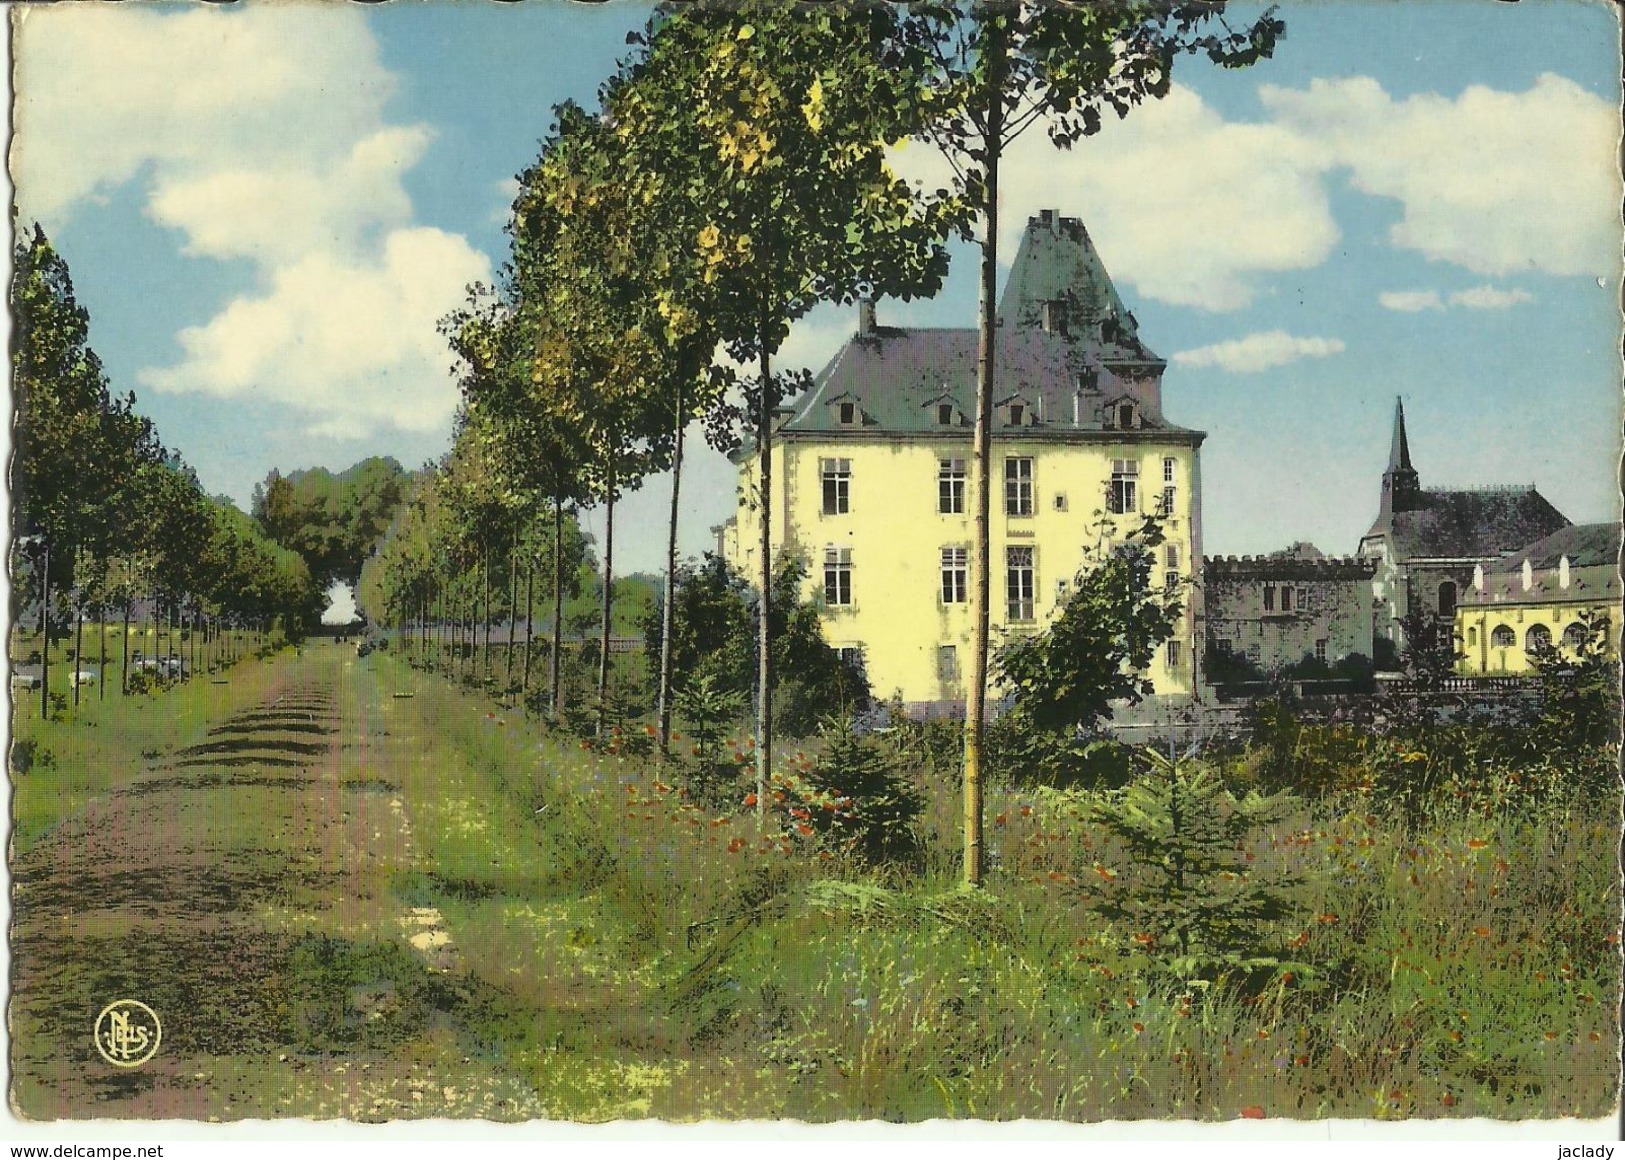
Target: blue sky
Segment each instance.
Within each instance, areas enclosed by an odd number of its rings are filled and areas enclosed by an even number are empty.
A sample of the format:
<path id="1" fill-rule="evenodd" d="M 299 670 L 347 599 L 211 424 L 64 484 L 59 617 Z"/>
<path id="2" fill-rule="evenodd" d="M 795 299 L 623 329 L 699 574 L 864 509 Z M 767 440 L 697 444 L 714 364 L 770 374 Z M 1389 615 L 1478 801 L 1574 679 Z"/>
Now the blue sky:
<path id="1" fill-rule="evenodd" d="M 1207 551 L 1256 553 L 1308 538 L 1329 552 L 1351 552 L 1374 514 L 1395 394 L 1404 394 L 1414 460 L 1426 485 L 1534 483 L 1574 521 L 1615 519 L 1619 418 L 1618 31 L 1605 3 L 1321 3 L 1283 4 L 1288 33 L 1273 62 L 1230 74 L 1193 59 L 1176 72 L 1175 92 L 1063 155 L 1034 131 L 1008 159 L 1004 237 L 1043 206 L 1084 218 L 1149 344 L 1169 361 L 1164 402 L 1172 420 L 1210 432 L 1202 454 Z M 506 258 L 502 228 L 515 174 L 533 159 L 559 100 L 589 101 L 644 14 L 634 5 L 432 5 L 61 7 L 21 11 L 14 172 L 23 219 L 40 221 L 68 259 L 106 366 L 214 490 L 243 502 L 270 467 L 342 466 L 384 452 L 413 467 L 446 449 L 455 391 L 434 321 Z M 732 469 L 708 452 L 691 459 L 684 550 L 697 553 L 732 506 Z M 948 288 L 932 303 L 881 303 L 883 322 L 973 325 L 975 254 L 960 246 Z M 657 566 L 667 483 L 655 478 L 626 505 L 616 562 L 629 571 Z M 821 310 L 796 330 L 786 357 L 819 366 L 852 328 L 847 310 Z M 904 172 L 929 177 L 935 160 L 914 148 L 898 158 Z"/>

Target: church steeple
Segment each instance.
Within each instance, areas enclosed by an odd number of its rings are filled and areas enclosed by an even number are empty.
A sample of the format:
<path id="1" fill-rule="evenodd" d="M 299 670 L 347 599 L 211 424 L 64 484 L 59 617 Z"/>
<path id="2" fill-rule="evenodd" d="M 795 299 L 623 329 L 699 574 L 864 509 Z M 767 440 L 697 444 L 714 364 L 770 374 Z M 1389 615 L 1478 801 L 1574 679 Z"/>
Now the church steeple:
<path id="1" fill-rule="evenodd" d="M 1405 424 L 1402 399 L 1397 398 L 1389 462 L 1382 479 L 1381 516 L 1385 517 L 1393 513 L 1414 509 L 1421 490 L 1419 476 L 1411 463 Z"/>

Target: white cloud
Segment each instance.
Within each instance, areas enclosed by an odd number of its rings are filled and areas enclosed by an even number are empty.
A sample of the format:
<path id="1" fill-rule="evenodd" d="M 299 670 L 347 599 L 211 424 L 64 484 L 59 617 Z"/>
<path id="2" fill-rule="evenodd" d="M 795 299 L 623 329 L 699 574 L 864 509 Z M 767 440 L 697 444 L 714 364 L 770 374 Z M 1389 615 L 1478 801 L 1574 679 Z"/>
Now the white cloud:
<path id="1" fill-rule="evenodd" d="M 1272 330 L 1173 354 L 1172 361 L 1178 364 L 1193 367 L 1214 367 L 1230 373 L 1255 373 L 1306 358 L 1320 358 L 1342 353 L 1346 344 L 1335 338 L 1294 336 L 1282 330 Z"/>
<path id="2" fill-rule="evenodd" d="M 1498 310 L 1533 301 L 1533 294 L 1519 288 L 1506 290 L 1486 284 L 1449 294 L 1447 298 L 1435 290 L 1384 291 L 1378 295 L 1379 303 L 1386 309 L 1403 312 L 1414 312 L 1445 309 L 1446 305 L 1481 310 Z"/>
<path id="3" fill-rule="evenodd" d="M 390 123 L 384 107 L 396 86 L 359 9 L 291 5 L 170 10 L 88 5 L 43 7 L 19 13 L 16 131 L 13 159 L 20 207 L 51 229 L 79 205 L 132 181 L 142 182 L 147 217 L 179 234 L 184 254 L 213 259 L 247 259 L 257 267 L 259 287 L 225 304 L 214 318 L 180 332 L 181 362 L 140 372 L 141 381 L 159 390 L 276 401 L 301 411 L 312 434 L 357 437 L 391 429 L 420 432 L 444 426 L 456 403 L 449 352 L 434 328 L 438 318 L 461 302 L 466 283 L 491 278 L 491 263 L 461 237 L 418 226 L 403 181 L 434 140 L 429 125 Z"/>
<path id="4" fill-rule="evenodd" d="M 1318 152 L 1287 129 L 1267 123 L 1227 122 L 1190 89 L 1176 84 L 1164 99 L 1148 103 L 1067 150 L 1055 149 L 1039 124 L 1031 129 L 1006 152 L 1001 181 L 1001 249 L 1009 260 L 1029 217 L 1048 207 L 1083 218 L 1114 279 L 1156 300 L 1222 312 L 1249 306 L 1266 275 L 1314 267 L 1326 259 L 1340 234 L 1318 175 Z M 933 148 L 913 143 L 897 153 L 898 170 L 930 189 L 945 185 L 950 172 Z"/>
<path id="5" fill-rule="evenodd" d="M 1522 289 L 1505 290 L 1489 285 L 1482 285 L 1450 294 L 1449 302 L 1453 305 L 1459 305 L 1470 309 L 1491 310 L 1507 309 L 1512 306 L 1533 301 L 1533 295 Z"/>
<path id="6" fill-rule="evenodd" d="M 1618 115 L 1608 102 L 1564 77 L 1546 73 L 1526 92 L 1506 92 L 1475 84 L 1453 99 L 1427 92 L 1396 101 L 1371 77 L 1313 81 L 1305 91 L 1262 85 L 1259 97 L 1283 127 L 1321 151 L 1324 166 L 1347 168 L 1360 191 L 1400 201 L 1404 214 L 1389 232 L 1394 245 L 1489 276 L 1536 270 L 1557 275 L 1611 275 L 1619 264 L 1621 184 L 1617 166 Z"/>
<path id="7" fill-rule="evenodd" d="M 1066 151 L 1055 150 L 1037 125 L 1006 152 L 1001 189 L 1001 253 L 1009 260 L 1028 217 L 1046 207 L 1083 218 L 1115 279 L 1151 299 L 1218 312 L 1246 308 L 1275 275 L 1315 267 L 1327 259 L 1342 235 L 1329 207 L 1328 181 L 1346 170 L 1359 191 L 1400 201 L 1404 216 L 1390 231 L 1391 244 L 1492 277 L 1533 270 L 1558 275 L 1611 275 L 1619 263 L 1621 186 L 1615 161 L 1618 115 L 1605 101 L 1566 78 L 1546 73 L 1525 93 L 1473 86 L 1454 99 L 1427 93 L 1396 100 L 1369 77 L 1313 81 L 1302 91 L 1264 84 L 1258 91 L 1267 116 L 1258 122 L 1228 121 L 1190 89 L 1176 84 L 1164 99 L 1147 103 Z M 895 153 L 898 170 L 929 189 L 948 185 L 951 171 L 932 147 L 913 142 Z M 1425 291 L 1390 292 L 1383 304 L 1399 311 L 1441 308 Z M 1455 304 L 1483 307 L 1490 299 L 1476 295 Z"/>
<path id="8" fill-rule="evenodd" d="M 1420 312 L 1426 310 L 1438 310 L 1444 308 L 1440 294 L 1433 290 L 1410 290 L 1408 291 L 1387 291 L 1379 293 L 1378 298 L 1380 305 L 1387 309 L 1402 312 Z"/>
<path id="9" fill-rule="evenodd" d="M 319 250 L 277 270 L 268 293 L 238 298 L 207 324 L 180 332 L 184 360 L 172 368 L 143 370 L 140 381 L 158 391 L 238 397 L 288 404 L 314 413 L 311 434 L 354 438 L 387 428 L 423 432 L 446 428 L 458 398 L 447 377 L 452 358 L 436 329 L 437 320 L 457 305 L 463 285 L 491 276 L 489 262 L 460 237 L 427 227 L 392 231 L 378 263 L 350 264 Z"/>

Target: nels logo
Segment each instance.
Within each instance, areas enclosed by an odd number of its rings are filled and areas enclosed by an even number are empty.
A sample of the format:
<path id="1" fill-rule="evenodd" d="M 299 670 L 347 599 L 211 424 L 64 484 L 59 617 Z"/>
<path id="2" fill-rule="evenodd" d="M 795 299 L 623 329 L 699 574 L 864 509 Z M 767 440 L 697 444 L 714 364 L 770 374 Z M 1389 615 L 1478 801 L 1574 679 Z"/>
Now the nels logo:
<path id="1" fill-rule="evenodd" d="M 162 1035 L 161 1024 L 155 1012 L 145 1004 L 135 1000 L 124 999 L 113 1002 L 102 1010 L 95 1024 L 94 1040 L 97 1051 L 108 1063 L 125 1068 L 139 1067 L 156 1055 Z"/>

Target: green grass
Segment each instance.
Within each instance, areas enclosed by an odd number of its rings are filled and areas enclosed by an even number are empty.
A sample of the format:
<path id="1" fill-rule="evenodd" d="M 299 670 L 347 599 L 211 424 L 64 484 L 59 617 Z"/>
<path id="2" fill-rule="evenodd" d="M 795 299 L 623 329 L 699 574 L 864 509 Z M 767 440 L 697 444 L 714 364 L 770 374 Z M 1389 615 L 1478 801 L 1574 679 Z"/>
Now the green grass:
<path id="1" fill-rule="evenodd" d="M 786 1116 L 815 1119 L 1239 1117 L 1602 1116 L 1615 1107 L 1617 954 L 1618 902 L 1610 809 L 1508 807 L 1489 817 L 1446 810 L 1419 836 L 1357 792 L 1323 799 L 1258 839 L 1257 866 L 1303 876 L 1297 912 L 1267 932 L 1313 972 L 1205 987 L 1181 981 L 1088 909 L 1090 879 L 1125 857 L 1079 821 L 1088 795 L 992 790 L 987 813 L 995 866 L 980 900 L 956 892 L 956 786 L 931 785 L 924 864 L 909 874 L 868 872 L 781 837 L 762 838 L 749 812 L 699 808 L 678 791 L 679 778 L 642 758 L 585 749 L 390 661 L 435 715 L 443 803 L 431 808 L 437 899 L 474 968 L 563 1028 L 531 1062 L 543 1105 L 589 1119 L 605 1113 L 596 1077 L 650 1067 L 647 1093 L 619 1104 L 620 1112 L 676 1118 Z"/>
<path id="2" fill-rule="evenodd" d="M 1149 948 L 1090 908 L 1103 874 L 1125 872 L 1129 855 L 1086 821 L 1091 793 L 988 789 L 989 871 L 983 892 L 958 888 L 958 786 L 923 774 L 922 855 L 910 865 L 869 869 L 792 832 L 759 831 L 752 809 L 697 805 L 682 789 L 682 771 L 633 754 L 636 727 L 599 747 L 547 730 L 519 710 L 385 654 L 354 661 L 333 653 L 349 736 L 340 779 L 385 778 L 410 822 L 410 841 L 380 870 L 389 895 L 361 905 L 295 899 L 258 950 L 276 984 L 256 992 L 268 1038 L 256 1050 L 290 1056 L 284 1067 L 232 1050 L 202 1065 L 217 1114 L 615 1118 L 981 1119 L 1605 1117 L 1617 1104 L 1619 950 L 1616 803 L 1562 795 L 1439 804 L 1421 824 L 1355 787 L 1311 800 L 1246 845 L 1252 874 L 1302 879 L 1291 914 L 1259 928 L 1260 943 L 1288 952 L 1297 969 L 1215 981 L 1179 977 Z M 241 666 L 227 687 L 192 683 L 118 715 L 33 725 L 59 763 L 17 780 L 20 843 L 104 790 L 129 754 L 188 741 L 214 718 L 260 698 L 294 658 Z M 432 907 L 457 949 L 454 971 L 432 972 L 388 915 Z M 774 756 L 790 772 L 809 759 L 792 744 Z M 86 1001 L 107 982 L 87 966 Z"/>

